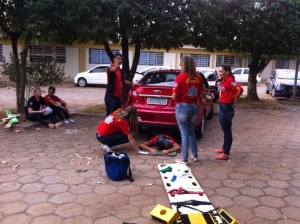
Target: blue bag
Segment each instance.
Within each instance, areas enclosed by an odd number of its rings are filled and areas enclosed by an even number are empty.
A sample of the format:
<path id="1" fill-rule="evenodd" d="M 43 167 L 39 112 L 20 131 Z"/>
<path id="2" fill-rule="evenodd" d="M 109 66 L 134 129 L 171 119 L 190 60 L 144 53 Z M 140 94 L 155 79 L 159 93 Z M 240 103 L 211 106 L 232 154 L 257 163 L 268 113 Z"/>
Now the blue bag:
<path id="1" fill-rule="evenodd" d="M 128 156 L 127 153 L 123 152 L 117 153 L 111 152 L 107 152 L 104 156 L 105 167 L 107 175 L 111 180 L 115 181 L 119 181 L 127 179 L 132 182 L 133 182 L 132 175 L 130 167 L 130 161 Z"/>

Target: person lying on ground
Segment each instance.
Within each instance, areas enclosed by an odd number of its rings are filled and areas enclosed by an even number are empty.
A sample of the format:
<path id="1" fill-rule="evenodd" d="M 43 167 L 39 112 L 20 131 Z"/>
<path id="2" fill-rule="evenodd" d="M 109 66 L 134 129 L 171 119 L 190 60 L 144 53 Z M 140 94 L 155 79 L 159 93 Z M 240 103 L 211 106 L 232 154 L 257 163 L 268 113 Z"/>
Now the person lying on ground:
<path id="1" fill-rule="evenodd" d="M 134 149 L 139 153 L 139 149 L 133 137 L 131 132 L 138 132 L 138 120 L 137 111 L 134 106 L 129 106 L 125 109 L 120 108 L 105 118 L 99 125 L 97 129 L 96 136 L 97 140 L 102 143 L 102 148 L 108 152 L 114 151 L 112 147 L 126 143 L 130 142 Z"/>
<path id="2" fill-rule="evenodd" d="M 51 85 L 48 89 L 48 95 L 45 95 L 44 98 L 46 102 L 46 106 L 48 106 L 53 109 L 54 114 L 58 116 L 64 124 L 74 123 L 75 122 L 72 118 L 71 120 L 68 110 L 68 105 L 66 102 L 55 95 L 54 96 L 56 89 L 52 86 Z"/>
<path id="3" fill-rule="evenodd" d="M 180 147 L 172 137 L 168 135 L 164 134 L 158 134 L 151 139 L 145 142 L 140 145 L 140 148 L 147 150 L 148 150 L 152 153 L 156 153 L 158 151 L 150 146 L 157 146 L 161 151 L 162 149 L 161 154 L 164 155 L 165 155 L 171 152 L 175 152 L 180 150 Z"/>
<path id="4" fill-rule="evenodd" d="M 35 120 L 52 129 L 53 128 L 57 128 L 61 126 L 62 124 L 61 122 L 57 122 L 55 118 L 55 116 L 53 112 L 51 112 L 47 115 L 43 114 L 45 113 L 46 104 L 44 99 L 41 95 L 41 91 L 40 87 L 36 87 L 35 89 L 34 87 L 34 95 L 28 99 L 27 108 L 26 119 L 33 121 Z M 45 120 L 48 116 L 53 124 L 50 124 L 46 121 Z"/>

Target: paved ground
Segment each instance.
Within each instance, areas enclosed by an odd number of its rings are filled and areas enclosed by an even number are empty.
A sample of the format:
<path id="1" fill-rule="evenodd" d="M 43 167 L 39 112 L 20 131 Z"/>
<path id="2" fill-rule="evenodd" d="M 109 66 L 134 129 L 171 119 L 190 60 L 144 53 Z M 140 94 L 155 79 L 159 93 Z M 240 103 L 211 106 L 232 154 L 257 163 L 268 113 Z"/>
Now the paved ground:
<path id="1" fill-rule="evenodd" d="M 149 212 L 159 203 L 169 207 L 169 202 L 156 166 L 159 162 L 173 163 L 175 158 L 167 157 L 155 157 L 136 154 L 128 143 L 117 150 L 129 152 L 134 180 L 133 184 L 127 181 L 117 182 L 110 181 L 106 176 L 103 159 L 104 152 L 100 150 L 99 143 L 95 138 L 95 129 L 101 118 L 97 117 L 75 117 L 77 123 L 63 126 L 57 130 L 51 130 L 41 127 L 41 131 L 31 130 L 18 133 L 0 128 L 0 140 L 1 144 L 0 157 L 0 223 L 33 224 L 69 224 L 87 224 L 91 223 L 104 224 L 120 224 L 124 221 L 140 224 L 147 224 L 158 223 L 149 217 Z M 230 162 L 226 161 L 216 161 L 213 149 L 222 146 L 222 134 L 217 117 L 206 122 L 204 138 L 198 141 L 200 162 L 190 162 L 190 168 L 214 206 L 224 208 L 241 223 L 254 224 L 267 224 L 271 223 L 290 224 L 300 223 L 300 146 L 300 118 L 299 107 L 289 106 L 288 110 L 236 109 L 233 128 L 234 140 Z M 135 135 L 136 140 L 140 143 L 146 139 L 147 133 L 143 132 Z M 89 171 L 79 174 L 75 172 L 79 169 L 86 169 Z M 14 170 L 12 165 L 21 165 Z M 146 186 L 149 182 L 153 186 Z M 176 158 L 181 158 L 179 153 Z"/>

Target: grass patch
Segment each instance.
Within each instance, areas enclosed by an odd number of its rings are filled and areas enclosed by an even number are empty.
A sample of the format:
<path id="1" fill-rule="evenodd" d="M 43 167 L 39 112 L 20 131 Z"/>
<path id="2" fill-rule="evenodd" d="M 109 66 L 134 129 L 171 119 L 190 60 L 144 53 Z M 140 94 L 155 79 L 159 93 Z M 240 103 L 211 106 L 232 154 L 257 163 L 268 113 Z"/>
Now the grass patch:
<path id="1" fill-rule="evenodd" d="M 104 104 L 98 104 L 100 105 L 91 106 L 79 111 L 80 113 L 84 113 L 99 114 L 106 114 L 106 105 Z"/>
<path id="2" fill-rule="evenodd" d="M 246 98 L 239 98 L 236 102 L 236 104 L 243 105 L 250 105 L 267 106 L 277 106 L 277 105 L 276 101 L 275 101 L 271 99 L 261 99 L 258 101 L 251 101 Z"/>

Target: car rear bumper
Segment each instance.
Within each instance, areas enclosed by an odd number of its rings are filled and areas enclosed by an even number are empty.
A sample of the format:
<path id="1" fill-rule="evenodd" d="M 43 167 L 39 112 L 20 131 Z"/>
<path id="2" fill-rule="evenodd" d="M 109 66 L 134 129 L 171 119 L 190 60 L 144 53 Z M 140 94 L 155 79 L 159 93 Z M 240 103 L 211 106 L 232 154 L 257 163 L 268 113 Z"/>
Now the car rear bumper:
<path id="1" fill-rule="evenodd" d="M 172 127 L 178 127 L 175 115 L 175 107 L 174 110 L 168 110 L 164 111 L 160 110 L 151 110 L 140 108 L 137 107 L 138 114 L 139 120 L 140 118 L 140 123 L 142 126 L 157 127 L 163 127 L 167 126 Z"/>

